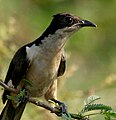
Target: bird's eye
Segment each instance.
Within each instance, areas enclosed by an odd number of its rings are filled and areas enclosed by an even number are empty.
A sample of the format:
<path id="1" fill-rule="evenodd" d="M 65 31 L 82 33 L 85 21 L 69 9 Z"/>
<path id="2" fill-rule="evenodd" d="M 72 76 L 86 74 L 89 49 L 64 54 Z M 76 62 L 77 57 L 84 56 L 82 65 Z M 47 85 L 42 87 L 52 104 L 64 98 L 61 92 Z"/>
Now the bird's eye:
<path id="1" fill-rule="evenodd" d="M 73 23 L 73 19 L 70 17 L 66 17 L 66 19 L 67 23 L 72 24 Z"/>

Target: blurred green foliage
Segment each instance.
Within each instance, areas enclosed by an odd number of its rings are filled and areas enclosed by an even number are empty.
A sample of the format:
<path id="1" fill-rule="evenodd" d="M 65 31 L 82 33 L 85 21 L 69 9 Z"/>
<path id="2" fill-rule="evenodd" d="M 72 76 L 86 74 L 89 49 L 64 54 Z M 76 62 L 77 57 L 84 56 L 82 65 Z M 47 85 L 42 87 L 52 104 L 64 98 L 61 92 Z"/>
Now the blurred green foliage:
<path id="1" fill-rule="evenodd" d="M 84 28 L 77 33 L 73 35 L 67 43 L 65 48 L 67 52 L 67 71 L 64 77 L 59 80 L 59 88 L 58 95 L 59 99 L 66 102 L 69 106 L 69 111 L 76 112 L 80 108 L 83 103 L 82 102 L 85 97 L 93 94 L 97 94 L 103 98 L 104 98 L 103 102 L 110 105 L 116 109 L 116 95 L 115 97 L 116 90 L 115 86 L 116 86 L 116 37 L 115 29 L 116 23 L 116 17 L 115 13 L 116 7 L 116 0 L 56 0 L 0 0 L 0 78 L 4 79 L 10 62 L 14 54 L 18 48 L 27 43 L 33 40 L 39 36 L 46 28 L 49 24 L 51 20 L 53 15 L 60 12 L 67 12 L 72 13 L 81 17 L 88 20 L 92 21 L 97 24 L 98 28 Z M 31 119 L 35 120 L 39 119 L 44 120 L 58 119 L 54 115 L 35 106 L 30 104 L 28 104 L 26 109 L 23 115 L 22 120 Z M 0 111 L 3 107 L 2 102 L 0 104 Z M 102 118 L 97 117 L 92 120 L 97 120 L 98 118 L 102 120 Z M 2 93 L 1 89 L 0 96 Z"/>

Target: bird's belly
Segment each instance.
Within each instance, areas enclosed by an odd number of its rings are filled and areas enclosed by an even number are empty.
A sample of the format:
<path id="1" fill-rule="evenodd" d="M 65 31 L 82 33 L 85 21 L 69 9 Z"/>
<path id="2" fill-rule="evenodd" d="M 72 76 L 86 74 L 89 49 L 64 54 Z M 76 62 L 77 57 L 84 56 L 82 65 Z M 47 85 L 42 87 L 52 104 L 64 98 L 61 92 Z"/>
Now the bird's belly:
<path id="1" fill-rule="evenodd" d="M 60 62 L 60 59 L 52 60 L 54 61 L 42 59 L 36 59 L 33 61 L 32 62 L 28 70 L 26 77 L 26 79 L 31 81 L 32 85 L 32 88 L 30 88 L 30 95 L 33 97 L 39 97 L 44 95 L 49 88 L 50 84 L 51 86 L 52 81 L 56 79 L 57 77 L 57 73 Z"/>

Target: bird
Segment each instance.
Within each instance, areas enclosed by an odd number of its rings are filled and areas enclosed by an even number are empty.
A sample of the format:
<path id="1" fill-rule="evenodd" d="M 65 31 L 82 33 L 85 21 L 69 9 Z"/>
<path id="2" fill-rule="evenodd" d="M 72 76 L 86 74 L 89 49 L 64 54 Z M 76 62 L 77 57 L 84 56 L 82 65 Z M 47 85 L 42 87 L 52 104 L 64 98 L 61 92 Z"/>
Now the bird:
<path id="1" fill-rule="evenodd" d="M 65 73 L 66 69 L 66 57 L 64 49 L 64 47 L 66 43 L 72 34 L 76 32 L 81 28 L 89 26 L 91 27 L 95 27 L 97 26 L 93 23 L 78 16 L 68 13 L 64 12 L 62 13 L 58 13 L 54 15 L 52 20 L 48 27 L 43 33 L 42 35 L 33 41 L 24 45 L 20 48 L 17 51 L 12 59 L 8 69 L 4 83 L 8 85 L 10 87 L 15 88 L 19 90 L 26 90 L 30 97 L 39 97 L 43 96 L 47 101 L 52 100 L 56 102 L 59 102 L 57 98 L 57 79 Z M 27 103 L 27 101 L 25 100 L 21 102 L 17 105 L 14 104 L 12 100 L 8 99 L 8 95 L 15 95 L 7 90 L 4 90 L 2 97 L 3 104 L 5 104 L 5 106 L 2 111 L 0 116 L 0 120 L 20 120 Z M 32 87 L 29 86 L 25 81 L 25 79 L 30 81 L 32 85 Z"/>

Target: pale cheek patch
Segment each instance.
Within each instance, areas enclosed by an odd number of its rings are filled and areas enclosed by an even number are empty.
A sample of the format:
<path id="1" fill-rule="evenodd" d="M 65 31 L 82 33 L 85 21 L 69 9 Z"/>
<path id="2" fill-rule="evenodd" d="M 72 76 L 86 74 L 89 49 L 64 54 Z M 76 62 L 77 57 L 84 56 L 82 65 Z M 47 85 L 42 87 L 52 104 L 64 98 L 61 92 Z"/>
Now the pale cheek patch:
<path id="1" fill-rule="evenodd" d="M 7 84 L 9 87 L 14 88 L 14 85 L 12 84 L 12 80 L 9 80 L 9 82 Z"/>

